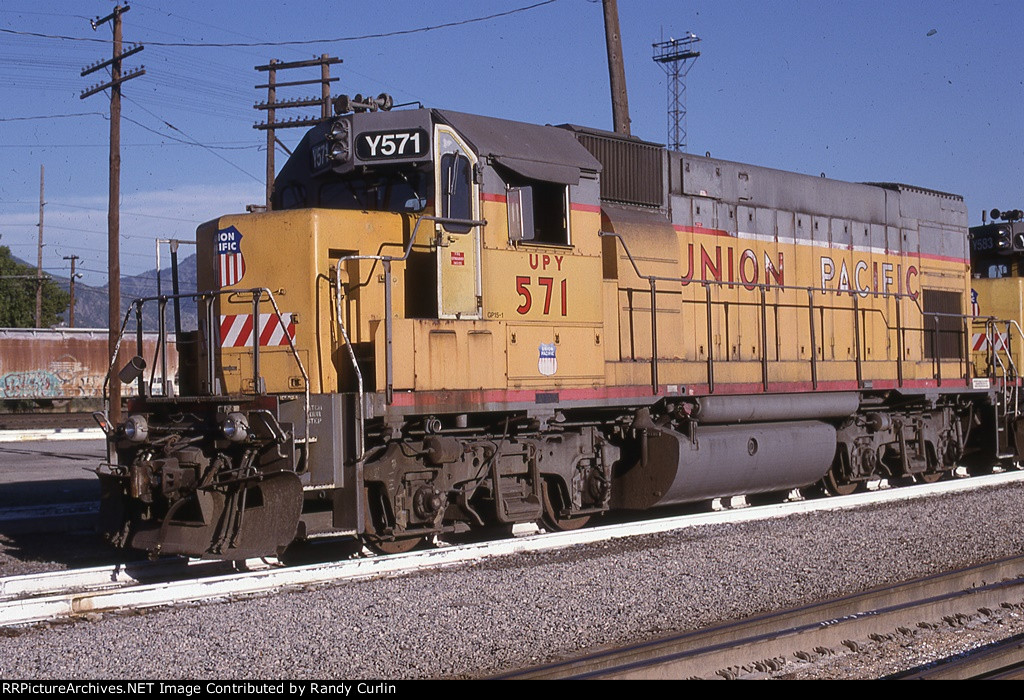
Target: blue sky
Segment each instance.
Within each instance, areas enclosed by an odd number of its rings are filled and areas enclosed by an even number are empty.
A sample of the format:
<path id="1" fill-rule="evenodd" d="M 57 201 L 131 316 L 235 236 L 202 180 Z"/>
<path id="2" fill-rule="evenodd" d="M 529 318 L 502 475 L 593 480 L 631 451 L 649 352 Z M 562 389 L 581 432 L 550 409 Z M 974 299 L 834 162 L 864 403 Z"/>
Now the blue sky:
<path id="1" fill-rule="evenodd" d="M 703 40 L 688 79 L 688 150 L 744 162 L 855 181 L 898 181 L 965 195 L 972 224 L 983 209 L 1024 207 L 1024 88 L 1019 32 L 1024 23 L 1024 1 L 865 0 L 840 3 L 803 0 L 618 0 L 633 134 L 663 144 L 666 140 L 666 75 L 652 60 L 652 43 L 692 31 Z M 156 238 L 192 238 L 197 223 L 263 201 L 264 136 L 251 126 L 264 118 L 252 105 L 267 98 L 254 67 L 273 58 L 294 62 L 325 53 L 343 58 L 332 93 L 391 93 L 396 100 L 532 122 L 612 127 L 601 3 L 594 0 L 560 0 L 496 19 L 391 37 L 281 46 L 188 47 L 179 44 L 286 42 L 346 38 L 447 24 L 525 7 L 541 0 L 248 2 L 138 0 L 124 16 L 125 40 L 147 44 L 127 65 L 146 67 L 146 75 L 125 84 L 122 132 L 122 271 L 132 274 L 154 267 Z M 115 3 L 105 0 L 4 0 L 0 10 L 0 83 L 0 242 L 24 259 L 35 262 L 40 165 L 46 165 L 45 268 L 55 275 L 67 275 L 66 255 L 77 254 L 89 284 L 105 278 L 108 100 L 102 93 L 81 101 L 79 94 L 99 79 L 79 76 L 81 68 L 110 55 L 110 29 L 92 30 L 87 20 L 108 14 Z M 290 148 L 302 135 L 299 129 L 279 132 Z M 300 97 L 311 91 L 296 87 L 280 97 Z M 28 36 L 27 32 L 75 39 Z"/>

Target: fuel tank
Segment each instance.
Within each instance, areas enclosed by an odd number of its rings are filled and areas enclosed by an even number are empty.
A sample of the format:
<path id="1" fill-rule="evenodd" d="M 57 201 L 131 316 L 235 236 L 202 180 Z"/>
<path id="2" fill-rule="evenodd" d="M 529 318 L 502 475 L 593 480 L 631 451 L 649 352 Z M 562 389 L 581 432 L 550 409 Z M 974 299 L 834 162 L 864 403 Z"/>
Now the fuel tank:
<path id="1" fill-rule="evenodd" d="M 734 495 L 784 490 L 808 485 L 820 479 L 831 466 L 836 449 L 836 429 L 830 424 L 813 420 L 772 423 L 696 426 L 692 437 L 669 427 L 656 425 L 644 416 L 634 425 L 642 430 L 639 460 L 616 477 L 613 486 L 613 508 L 640 509 Z"/>

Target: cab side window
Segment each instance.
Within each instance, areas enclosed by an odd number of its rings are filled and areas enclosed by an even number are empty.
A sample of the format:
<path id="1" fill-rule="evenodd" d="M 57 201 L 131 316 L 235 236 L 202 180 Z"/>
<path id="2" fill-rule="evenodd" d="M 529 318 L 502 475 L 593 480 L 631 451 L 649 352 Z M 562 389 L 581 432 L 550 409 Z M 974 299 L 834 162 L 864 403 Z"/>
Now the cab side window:
<path id="1" fill-rule="evenodd" d="M 470 161 L 466 156 L 460 153 L 451 152 L 441 155 L 441 217 L 467 220 L 472 219 L 472 175 Z M 444 224 L 445 230 L 454 233 L 468 233 L 472 226 L 462 225 Z"/>
<path id="2" fill-rule="evenodd" d="M 518 179 L 509 181 L 507 195 L 510 239 L 514 241 L 567 246 L 571 243 L 569 227 L 569 206 L 568 187 L 563 184 L 533 180 Z"/>

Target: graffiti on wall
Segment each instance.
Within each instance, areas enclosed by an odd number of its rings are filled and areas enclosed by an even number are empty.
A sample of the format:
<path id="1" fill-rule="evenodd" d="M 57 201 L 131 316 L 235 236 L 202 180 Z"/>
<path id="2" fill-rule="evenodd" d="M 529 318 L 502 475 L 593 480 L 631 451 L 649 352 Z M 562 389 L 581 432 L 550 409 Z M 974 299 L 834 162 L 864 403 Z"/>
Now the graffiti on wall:
<path id="1" fill-rule="evenodd" d="M 0 398 L 9 399 L 48 399 L 94 397 L 101 396 L 104 377 L 96 374 L 87 366 L 70 356 L 64 356 L 60 360 L 49 363 L 48 368 L 25 371 L 15 371 L 0 375 Z"/>

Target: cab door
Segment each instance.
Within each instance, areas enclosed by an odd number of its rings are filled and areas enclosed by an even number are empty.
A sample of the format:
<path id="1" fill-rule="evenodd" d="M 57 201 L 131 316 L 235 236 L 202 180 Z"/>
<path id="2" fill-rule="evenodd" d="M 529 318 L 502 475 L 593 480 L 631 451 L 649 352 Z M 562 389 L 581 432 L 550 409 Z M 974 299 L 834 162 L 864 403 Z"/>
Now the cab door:
<path id="1" fill-rule="evenodd" d="M 480 319 L 482 312 L 482 289 L 480 273 L 480 231 L 478 226 L 435 223 L 436 238 L 438 319 Z M 477 159 L 474 153 L 451 128 L 443 125 L 436 125 L 434 137 L 435 149 L 435 175 L 436 211 L 440 217 L 467 220 L 479 220 L 479 187 L 475 181 L 474 175 Z"/>

